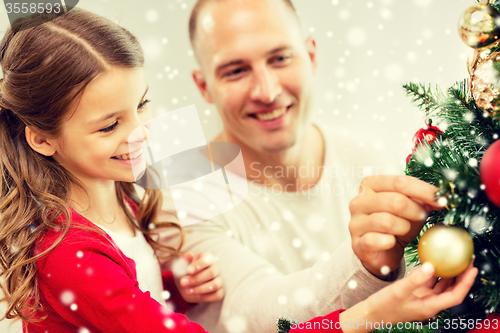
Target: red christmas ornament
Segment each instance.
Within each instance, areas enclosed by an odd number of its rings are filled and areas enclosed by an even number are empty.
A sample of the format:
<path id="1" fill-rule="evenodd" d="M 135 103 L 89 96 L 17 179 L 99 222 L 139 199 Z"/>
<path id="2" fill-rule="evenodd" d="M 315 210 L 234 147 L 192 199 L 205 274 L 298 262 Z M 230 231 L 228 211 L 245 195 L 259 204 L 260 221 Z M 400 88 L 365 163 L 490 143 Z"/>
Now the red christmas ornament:
<path id="1" fill-rule="evenodd" d="M 407 165 L 410 160 L 411 156 L 417 151 L 418 146 L 424 144 L 424 140 L 428 142 L 431 145 L 437 137 L 443 133 L 438 127 L 432 125 L 432 120 L 429 120 L 426 128 L 422 128 L 417 131 L 414 136 L 412 141 L 413 141 L 415 145 L 413 149 L 412 148 L 412 153 L 407 156 L 406 161 Z"/>
<path id="2" fill-rule="evenodd" d="M 480 177 L 481 183 L 485 185 L 485 192 L 490 201 L 494 203 L 498 207 L 500 207 L 500 140 L 497 140 L 488 148 L 483 156 L 479 166 L 480 172 Z"/>

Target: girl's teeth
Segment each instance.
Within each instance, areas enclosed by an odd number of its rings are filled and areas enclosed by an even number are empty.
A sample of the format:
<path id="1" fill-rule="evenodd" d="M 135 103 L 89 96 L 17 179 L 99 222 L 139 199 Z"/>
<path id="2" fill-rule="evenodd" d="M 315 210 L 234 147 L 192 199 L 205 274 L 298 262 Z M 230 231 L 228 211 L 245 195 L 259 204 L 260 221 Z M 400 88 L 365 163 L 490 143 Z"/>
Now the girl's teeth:
<path id="1" fill-rule="evenodd" d="M 260 120 L 266 121 L 273 120 L 278 118 L 286 113 L 286 107 L 282 107 L 284 108 L 274 110 L 269 112 L 261 113 L 256 114 L 256 117 Z"/>
<path id="2" fill-rule="evenodd" d="M 142 152 L 142 149 L 138 151 L 131 155 L 132 154 L 125 154 L 118 156 L 116 156 L 117 159 L 126 160 L 137 158 Z"/>

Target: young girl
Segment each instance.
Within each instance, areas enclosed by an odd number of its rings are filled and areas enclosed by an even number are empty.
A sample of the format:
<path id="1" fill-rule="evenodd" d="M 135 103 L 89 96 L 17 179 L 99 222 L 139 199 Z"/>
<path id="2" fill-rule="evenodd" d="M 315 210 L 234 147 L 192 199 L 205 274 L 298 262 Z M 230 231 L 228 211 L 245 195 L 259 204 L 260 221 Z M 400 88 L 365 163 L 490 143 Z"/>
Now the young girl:
<path id="1" fill-rule="evenodd" d="M 172 274 L 164 274 L 163 287 L 159 264 L 152 248 L 162 250 L 150 233 L 150 224 L 156 222 L 162 199 L 160 190 L 147 190 L 141 201 L 134 190 L 132 166 L 143 162 L 147 129 L 139 136 L 129 137 L 133 129 L 141 126 L 148 114 L 147 85 L 144 78 L 142 50 L 136 38 L 116 24 L 94 14 L 75 8 L 65 14 L 45 23 L 43 17 L 34 17 L 17 22 L 5 35 L 0 46 L 0 60 L 3 76 L 0 86 L 0 233 L 2 286 L 8 305 L 6 318 L 22 318 L 24 330 L 30 332 L 193 332 L 202 330 L 199 325 L 189 323 L 185 317 L 169 310 L 167 304 L 178 312 L 187 308 L 189 303 L 221 300 L 223 293 L 218 267 L 211 262 L 209 254 L 185 255 L 191 263 L 187 270 L 198 285 L 179 289 L 185 301 L 180 298 L 173 286 Z M 166 248 L 162 251 L 175 256 L 176 249 Z"/>
<path id="2" fill-rule="evenodd" d="M 102 17 L 75 8 L 46 23 L 35 17 L 13 25 L 0 44 L 0 59 L 3 75 L 0 87 L 0 256 L 2 287 L 8 306 L 6 318 L 22 318 L 24 332 L 205 332 L 201 327 L 163 305 L 163 297 L 172 302 L 173 310 L 180 312 L 194 302 L 221 300 L 223 292 L 218 268 L 206 254 L 187 255 L 189 279 L 179 290 L 185 301 L 178 297 L 170 275 L 165 273 L 164 285 L 170 292 L 162 292 L 159 267 L 152 248 L 162 250 L 150 232 L 150 223 L 157 225 L 161 196 L 159 190 L 147 190 L 141 201 L 134 192 L 132 167 L 143 163 L 147 130 L 143 125 L 148 112 L 147 85 L 144 79 L 142 51 L 136 39 L 127 31 Z M 359 320 L 392 322 L 429 318 L 440 310 L 461 303 L 472 284 L 477 270 L 471 267 L 454 283 L 449 279 L 436 284 L 432 278 L 433 268 L 427 264 L 404 279 L 393 284 L 346 311 L 339 310 L 310 321 L 312 328 L 329 321 L 328 330 L 350 331 Z M 299 326 L 290 332 L 314 332 L 306 325 Z M 135 128 L 142 128 L 141 134 L 131 136 Z M 171 255 L 177 254 L 174 248 L 164 248 Z M 359 332 L 368 331 L 363 327 L 355 327 Z M 165 222 L 164 227 L 176 227 Z"/>

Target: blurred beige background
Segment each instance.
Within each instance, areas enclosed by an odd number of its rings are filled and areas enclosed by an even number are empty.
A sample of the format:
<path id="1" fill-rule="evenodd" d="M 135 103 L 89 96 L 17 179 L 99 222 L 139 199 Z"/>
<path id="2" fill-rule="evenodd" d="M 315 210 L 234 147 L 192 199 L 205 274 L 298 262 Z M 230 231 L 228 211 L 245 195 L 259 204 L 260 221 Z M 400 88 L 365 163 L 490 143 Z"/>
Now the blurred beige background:
<path id="1" fill-rule="evenodd" d="M 424 114 L 411 105 L 400 85 L 409 81 L 425 82 L 445 88 L 467 76 L 466 59 L 470 49 L 463 44 L 457 34 L 457 22 L 461 13 L 476 1 L 469 0 L 293 0 L 302 22 L 304 36 L 311 35 L 316 39 L 318 52 L 316 120 L 333 124 L 340 130 L 349 132 L 352 138 L 362 145 L 368 146 L 389 159 L 401 162 L 394 164 L 394 172 L 402 172 L 406 155 L 411 151 L 413 134 L 424 124 Z M 187 29 L 188 16 L 195 0 L 82 0 L 78 6 L 110 18 L 127 28 L 141 40 L 146 56 L 146 70 L 153 110 L 157 114 L 192 104 L 196 106 L 202 123 L 206 138 L 211 139 L 220 129 L 221 124 L 214 107 L 204 102 L 191 79 L 191 70 L 197 66 L 189 44 Z M 5 9 L 0 6 L 0 33 L 2 36 L 9 25 Z M 1 321 L 0 332 L 18 332 L 20 325 L 16 324 L 9 329 L 7 321 Z"/>

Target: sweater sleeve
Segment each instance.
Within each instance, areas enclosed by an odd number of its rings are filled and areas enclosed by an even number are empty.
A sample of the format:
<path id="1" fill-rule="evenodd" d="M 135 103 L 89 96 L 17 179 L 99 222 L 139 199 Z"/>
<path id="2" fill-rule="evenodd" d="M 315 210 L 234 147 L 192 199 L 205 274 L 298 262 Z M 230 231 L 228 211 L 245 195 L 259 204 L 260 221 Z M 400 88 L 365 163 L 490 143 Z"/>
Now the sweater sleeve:
<path id="1" fill-rule="evenodd" d="M 187 243 L 183 250 L 194 252 L 209 251 L 216 257 L 221 268 L 225 291 L 225 298 L 220 302 L 200 304 L 187 312 L 188 317 L 205 326 L 210 331 L 230 332 L 232 325 L 245 327 L 248 332 L 276 332 L 276 319 L 284 315 L 303 322 L 315 317 L 327 314 L 338 309 L 352 306 L 390 283 L 380 280 L 367 271 L 353 252 L 350 241 L 343 243 L 338 250 L 333 253 L 329 260 L 321 260 L 310 268 L 287 275 L 281 273 L 269 262 L 227 234 L 227 230 L 221 225 L 210 225 L 206 221 L 184 228 L 187 232 Z M 399 273 L 399 278 L 404 275 L 404 262 Z M 169 238 L 164 235 L 162 241 L 170 243 Z"/>
<path id="2" fill-rule="evenodd" d="M 122 256 L 114 248 L 110 249 L 97 241 L 91 242 L 76 241 L 66 242 L 65 238 L 65 242 L 59 245 L 46 257 L 38 263 L 38 273 L 39 290 L 51 307 L 66 321 L 77 327 L 84 328 L 91 332 L 118 332 L 122 333 L 161 332 L 205 332 L 201 326 L 195 323 L 190 323 L 184 315 L 174 313 L 151 298 L 148 292 L 143 292 L 139 289 L 137 281 L 129 266 L 134 264 L 132 260 Z"/>

